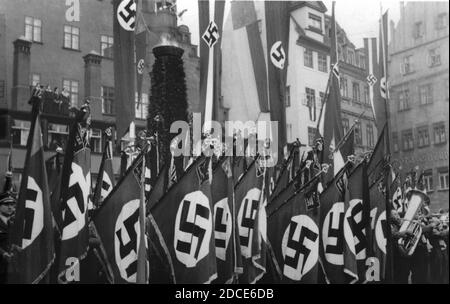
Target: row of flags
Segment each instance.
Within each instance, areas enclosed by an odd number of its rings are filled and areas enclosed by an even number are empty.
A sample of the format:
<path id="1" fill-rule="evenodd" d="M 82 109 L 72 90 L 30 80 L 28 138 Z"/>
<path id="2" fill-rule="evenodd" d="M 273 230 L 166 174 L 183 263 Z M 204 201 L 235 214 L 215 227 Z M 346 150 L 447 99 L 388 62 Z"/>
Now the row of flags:
<path id="1" fill-rule="evenodd" d="M 11 282 L 37 283 L 49 274 L 50 267 L 54 267 L 59 283 L 78 281 L 80 265 L 89 254 L 92 237 L 100 241 L 96 253 L 111 283 L 152 283 L 152 269 L 165 275 L 173 283 L 254 283 L 259 281 L 318 282 L 322 279 L 331 283 L 365 282 L 367 278 L 367 261 L 376 257 L 382 267 L 378 280 L 389 278 L 389 231 L 388 227 L 390 175 L 386 173 L 388 147 L 387 128 L 383 128 L 371 159 L 354 167 L 347 158 L 352 155 L 353 133 L 344 135 L 340 123 L 340 101 L 337 59 L 333 54 L 334 64 L 326 101 L 323 106 L 319 126 L 321 144 L 300 163 L 296 164 L 298 148 L 293 148 L 283 170 L 278 176 L 271 170 L 260 165 L 260 156 L 250 161 L 245 157 L 225 157 L 215 161 L 210 157 L 197 157 L 180 176 L 170 166 L 155 169 L 152 150 L 143 149 L 116 185 L 112 168 L 112 140 L 107 138 L 96 188 L 91 196 L 91 174 L 89 138 L 90 110 L 86 104 L 77 113 L 69 135 L 62 170 L 50 163 L 60 161 L 58 155 L 45 166 L 40 125 L 40 99 L 36 91 L 31 100 L 33 107 L 32 126 L 27 146 L 27 154 L 18 205 L 17 216 L 11 235 L 11 242 L 17 249 L 10 267 Z M 285 77 L 285 65 L 271 61 L 266 80 L 268 108 L 278 121 L 283 115 L 275 111 L 281 95 L 277 89 Z M 285 32 L 275 27 L 267 29 L 266 43 L 274 60 L 285 58 L 287 50 Z M 273 23 L 285 14 L 287 8 L 279 3 L 266 2 L 266 17 Z M 132 12 L 134 1 L 114 1 L 115 11 L 134 28 L 124 12 Z M 210 50 L 207 73 L 209 80 L 214 59 L 221 54 Z M 207 83 L 205 98 L 211 102 L 215 86 Z M 124 26 L 115 24 L 115 34 L 128 35 Z M 219 18 L 223 7 L 217 2 L 213 15 Z M 209 22 L 211 40 L 215 37 L 214 23 Z M 250 22 L 245 24 L 247 33 L 258 24 Z M 135 55 L 122 53 L 123 64 Z M 134 62 L 116 67 L 120 70 L 135 66 Z M 333 159 L 333 171 L 322 167 Z M 248 35 L 254 47 L 260 44 Z M 264 81 L 256 80 L 257 86 L 264 86 Z M 255 47 L 253 54 L 264 54 Z M 334 21 L 331 40 L 335 40 Z M 130 98 L 124 90 L 123 100 Z M 337 49 L 333 41 L 332 55 Z M 131 82 L 128 88 L 135 88 Z"/>

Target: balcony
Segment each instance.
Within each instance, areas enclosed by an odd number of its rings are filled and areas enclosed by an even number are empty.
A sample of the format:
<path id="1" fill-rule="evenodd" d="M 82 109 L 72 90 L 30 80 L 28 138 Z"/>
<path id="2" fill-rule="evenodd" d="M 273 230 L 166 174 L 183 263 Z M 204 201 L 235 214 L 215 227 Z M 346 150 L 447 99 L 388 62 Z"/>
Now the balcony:
<path id="1" fill-rule="evenodd" d="M 56 91 L 46 90 L 48 91 L 44 91 L 42 98 L 42 112 L 45 114 L 61 116 L 70 116 L 71 110 L 70 112 L 71 105 L 69 97 L 64 95 L 63 93 L 59 93 Z"/>

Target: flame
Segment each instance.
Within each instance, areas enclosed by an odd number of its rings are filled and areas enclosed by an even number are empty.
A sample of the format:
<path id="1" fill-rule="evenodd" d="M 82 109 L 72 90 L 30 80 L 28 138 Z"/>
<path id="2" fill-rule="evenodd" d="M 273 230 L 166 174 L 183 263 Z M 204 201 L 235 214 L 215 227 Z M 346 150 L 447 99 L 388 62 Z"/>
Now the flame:
<path id="1" fill-rule="evenodd" d="M 161 33 L 159 44 L 156 46 L 172 46 L 179 47 L 179 45 L 176 40 L 175 41 L 169 33 L 163 33 L 162 35 Z"/>

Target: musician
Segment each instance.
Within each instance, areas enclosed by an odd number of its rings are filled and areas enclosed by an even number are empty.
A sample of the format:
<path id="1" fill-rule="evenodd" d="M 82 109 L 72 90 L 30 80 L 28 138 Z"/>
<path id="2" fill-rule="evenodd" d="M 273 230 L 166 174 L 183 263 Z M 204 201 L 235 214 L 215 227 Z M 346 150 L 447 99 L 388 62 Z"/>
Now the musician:
<path id="1" fill-rule="evenodd" d="M 394 283 L 401 284 L 407 284 L 410 271 L 410 259 L 401 255 L 398 245 L 398 240 L 402 238 L 408 237 L 412 237 L 413 233 L 408 230 L 404 231 L 400 231 L 400 228 L 403 222 L 403 220 L 400 216 L 398 212 L 392 207 L 391 212 L 390 222 L 392 241 L 393 239 L 393 252 L 394 266 L 393 264 L 394 272 L 393 276 Z"/>

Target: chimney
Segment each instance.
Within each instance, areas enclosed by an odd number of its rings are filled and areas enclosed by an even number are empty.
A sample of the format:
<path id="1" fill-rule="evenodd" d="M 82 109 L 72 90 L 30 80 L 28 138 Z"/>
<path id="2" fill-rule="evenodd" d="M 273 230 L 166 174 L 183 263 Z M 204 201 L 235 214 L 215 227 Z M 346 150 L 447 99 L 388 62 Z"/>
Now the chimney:
<path id="1" fill-rule="evenodd" d="M 22 110 L 32 108 L 28 103 L 30 96 L 30 85 L 29 81 L 30 69 L 30 50 L 32 42 L 22 37 L 13 42 L 14 47 L 13 68 L 12 98 L 12 108 L 15 110 Z"/>
<path id="2" fill-rule="evenodd" d="M 83 57 L 85 64 L 85 77 L 84 81 L 85 85 L 85 95 L 87 99 L 90 99 L 91 103 L 91 109 L 92 117 L 99 117 L 102 115 L 101 100 L 101 64 L 102 56 L 95 51 L 91 51 L 90 53 Z"/>

